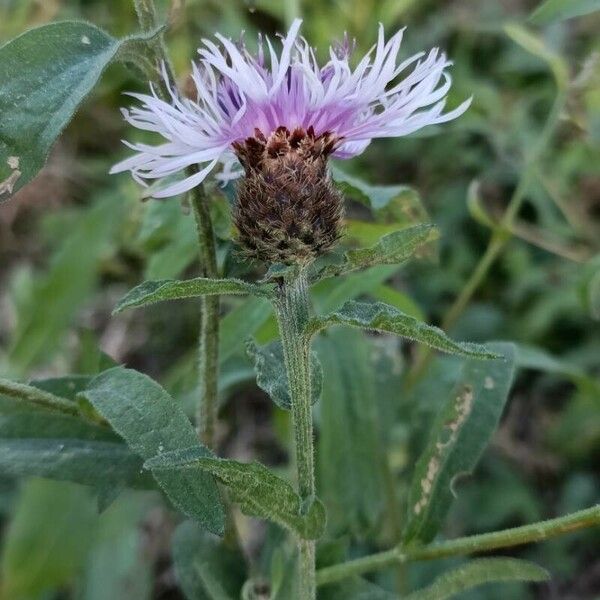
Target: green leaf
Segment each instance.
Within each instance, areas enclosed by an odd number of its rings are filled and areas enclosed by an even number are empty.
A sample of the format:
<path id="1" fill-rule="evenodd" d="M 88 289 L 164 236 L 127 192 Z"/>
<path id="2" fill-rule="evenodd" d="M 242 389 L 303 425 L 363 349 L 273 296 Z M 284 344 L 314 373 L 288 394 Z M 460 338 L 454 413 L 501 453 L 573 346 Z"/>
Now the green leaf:
<path id="1" fill-rule="evenodd" d="M 84 563 L 87 551 L 92 543 L 97 518 L 94 503 L 88 490 L 76 485 L 35 479 L 28 482 L 22 487 L 15 513 L 6 533 L 1 569 L 3 599 L 24 600 L 41 597 L 43 593 L 69 584 Z"/>
<path id="2" fill-rule="evenodd" d="M 121 312 L 126 309 L 148 305 L 163 301 L 196 297 L 206 295 L 216 295 L 227 294 L 240 295 L 251 294 L 263 296 L 268 295 L 270 287 L 265 285 L 257 285 L 234 279 L 219 279 L 197 278 L 189 280 L 169 280 L 147 281 L 134 288 L 123 298 L 119 302 L 114 310 L 113 314 Z"/>
<path id="3" fill-rule="evenodd" d="M 340 264 L 326 266 L 317 274 L 317 278 L 322 278 L 346 274 L 356 270 L 376 265 L 397 264 L 407 261 L 422 245 L 431 240 L 438 238 L 435 228 L 429 224 L 420 224 L 384 235 L 377 243 L 368 248 L 348 250 L 345 254 L 345 260 Z"/>
<path id="4" fill-rule="evenodd" d="M 318 474 L 320 494 L 328 509 L 329 519 L 329 532 L 333 535 L 349 531 L 356 535 L 363 535 L 371 529 L 381 515 L 384 485 L 382 463 L 385 459 L 382 453 L 379 426 L 375 374 L 371 360 L 372 348 L 361 331 L 337 330 L 318 340 L 317 349 L 323 367 L 324 377 L 323 394 L 320 409 L 318 448 Z"/>
<path id="5" fill-rule="evenodd" d="M 113 442 L 56 438 L 52 439 L 0 439 L 0 474 L 17 477 L 36 476 L 94 486 L 109 484 L 141 488 L 152 488 L 152 481 L 144 475 L 140 458 L 129 450 L 123 443 Z"/>
<path id="6" fill-rule="evenodd" d="M 490 558 L 474 560 L 441 575 L 430 586 L 412 593 L 405 597 L 405 600 L 444 600 L 455 597 L 462 592 L 487 583 L 511 582 L 515 581 L 540 582 L 549 580 L 549 573 L 544 569 L 527 561 L 509 558 Z"/>
<path id="7" fill-rule="evenodd" d="M 425 543 L 432 540 L 443 523 L 446 514 L 452 503 L 455 491 L 454 487 L 459 478 L 472 473 L 496 428 L 506 402 L 514 374 L 514 349 L 512 345 L 504 343 L 489 344 L 490 349 L 504 355 L 504 359 L 489 361 L 467 360 L 463 365 L 457 382 L 447 398 L 431 430 L 428 444 L 416 465 L 408 498 L 408 514 L 404 536 L 405 543 L 415 541 Z"/>
<path id="8" fill-rule="evenodd" d="M 85 389 L 91 380 L 93 376 L 85 375 L 69 375 L 69 376 L 49 378 L 31 381 L 29 385 L 52 394 L 75 402 L 77 394 Z"/>
<path id="9" fill-rule="evenodd" d="M 175 571 L 178 581 L 188 600 L 237 600 L 240 596 L 241 589 L 246 578 L 244 557 L 237 551 L 226 547 L 220 539 L 200 529 L 197 524 L 191 521 L 186 521 L 178 526 L 173 537 L 172 549 Z"/>
<path id="10" fill-rule="evenodd" d="M 66 414 L 57 413 L 42 409 L 24 409 L 15 406 L 5 405 L 0 401 L 0 438 L 9 439 L 29 438 L 42 439 L 73 439 L 103 441 L 120 441 L 117 435 L 108 427 Z"/>
<path id="11" fill-rule="evenodd" d="M 278 340 L 263 346 L 258 346 L 254 341 L 249 340 L 246 345 L 248 354 L 253 360 L 256 373 L 256 379 L 258 386 L 270 396 L 277 406 L 285 410 L 291 410 L 291 401 L 284 359 L 282 343 Z M 323 383 L 323 375 L 321 365 L 315 353 L 311 351 L 311 382 L 312 404 L 316 403 L 320 397 Z"/>
<path id="12" fill-rule="evenodd" d="M 428 218 L 427 213 L 421 202 L 419 195 L 413 188 L 405 185 L 371 185 L 357 177 L 348 174 L 334 165 L 331 170 L 333 179 L 340 187 L 344 194 L 364 204 L 370 208 L 377 220 L 407 225 L 424 222 Z"/>
<path id="13" fill-rule="evenodd" d="M 269 301 L 264 298 L 255 298 L 251 297 L 232 310 L 221 320 L 220 324 L 219 355 L 221 363 L 223 363 L 237 353 L 242 354 L 244 347 L 243 341 L 255 335 L 257 331 L 269 318 L 272 314 L 272 306 Z"/>
<path id="14" fill-rule="evenodd" d="M 339 583 L 326 585 L 319 587 L 319 600 L 397 600 L 398 596 L 391 593 L 374 584 L 359 577 L 353 577 Z"/>
<path id="15" fill-rule="evenodd" d="M 540 24 L 545 24 L 569 19 L 593 13 L 600 10 L 600 0 L 545 0 L 535 9 L 530 18 L 534 22 Z"/>
<path id="16" fill-rule="evenodd" d="M 348 301 L 338 311 L 311 319 L 307 326 L 308 333 L 313 334 L 325 328 L 335 325 L 342 325 L 391 333 L 419 342 L 448 353 L 486 359 L 498 358 L 498 355 L 492 352 L 484 345 L 465 342 L 456 342 L 450 339 L 441 329 L 429 325 L 399 311 L 393 307 L 382 303 L 367 303 Z"/>
<path id="17" fill-rule="evenodd" d="M 318 498 L 314 498 L 308 506 L 304 506 L 301 499 L 288 482 L 273 474 L 268 468 L 258 462 L 248 463 L 206 456 L 198 446 L 171 452 L 167 452 L 146 461 L 145 466 L 156 472 L 189 470 L 193 473 L 207 471 L 216 477 L 229 488 L 232 499 L 238 503 L 245 514 L 269 520 L 291 530 L 304 539 L 317 539 L 322 534 L 326 519 L 324 506 Z"/>
<path id="18" fill-rule="evenodd" d="M 106 371 L 93 379 L 88 388 L 83 394 L 125 440 L 132 450 L 146 460 L 160 453 L 195 446 L 199 454 L 209 455 L 209 451 L 198 444 L 196 432 L 181 408 L 158 383 L 138 372 L 122 368 L 116 368 Z M 224 513 L 216 483 L 209 473 L 157 472 L 154 477 L 175 506 L 187 515 L 196 519 L 212 532 L 222 535 L 224 528 Z"/>
<path id="19" fill-rule="evenodd" d="M 109 63 L 147 36 L 117 40 L 91 24 L 83 22 L 60 22 L 43 26 L 26 32 L 0 48 L 0 155 L 0 203 L 31 180 L 43 166 L 51 147 L 79 106 L 95 85 Z"/>

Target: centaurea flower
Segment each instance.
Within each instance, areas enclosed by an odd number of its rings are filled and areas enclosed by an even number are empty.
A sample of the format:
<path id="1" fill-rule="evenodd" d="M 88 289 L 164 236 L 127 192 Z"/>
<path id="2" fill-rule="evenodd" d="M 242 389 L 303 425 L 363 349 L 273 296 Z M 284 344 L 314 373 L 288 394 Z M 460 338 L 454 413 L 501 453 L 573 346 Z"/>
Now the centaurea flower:
<path id="1" fill-rule="evenodd" d="M 288 263 L 289 252 L 307 256 L 320 253 L 333 243 L 338 236 L 341 208 L 330 207 L 324 220 L 318 218 L 327 203 L 327 197 L 337 203 L 336 193 L 327 178 L 326 163 L 329 156 L 345 159 L 361 154 L 374 138 L 406 136 L 428 125 L 449 121 L 463 114 L 470 104 L 470 98 L 450 112 L 443 112 L 452 80 L 445 69 L 451 64 L 444 53 L 435 48 L 428 53 L 421 52 L 403 61 L 398 61 L 403 29 L 386 41 L 381 25 L 377 42 L 353 69 L 350 64 L 351 45 L 347 42 L 329 49 L 329 59 L 323 67 L 319 66 L 313 49 L 298 35 L 301 21 L 296 19 L 283 41 L 279 56 L 270 40 L 260 38 L 256 56 L 217 33 L 221 46 L 204 39 L 199 62 L 193 64 L 191 76 L 197 92 L 195 98 L 186 98 L 171 89 L 169 103 L 154 94 L 132 94 L 142 105 L 123 111 L 125 119 L 135 127 L 161 134 L 167 142 L 156 146 L 124 142 L 137 153 L 114 166 L 111 172 L 131 171 L 134 178 L 143 185 L 152 180 L 160 180 L 151 195 L 160 198 L 178 195 L 200 184 L 219 163 L 224 166 L 218 178 L 226 180 L 245 175 L 246 182 L 241 184 L 236 220 L 242 239 L 255 236 L 260 229 L 269 249 L 275 242 L 282 247 L 282 256 L 268 256 Z M 298 195 L 297 185 L 308 180 L 316 183 L 320 200 L 313 209 L 288 196 Z M 282 204 L 293 203 L 308 221 L 302 231 L 296 231 L 299 221 L 293 213 L 282 213 Z M 260 248 L 263 239 L 247 240 L 246 248 L 258 258 L 268 258 Z M 188 171 L 180 181 L 167 183 L 167 179 L 196 165 L 193 175 Z M 285 159 L 285 174 L 278 165 L 278 158 Z M 254 214 L 261 203 L 267 202 L 260 214 Z M 261 175 L 264 169 L 271 171 L 268 178 Z M 243 232 L 244 225 L 251 225 L 250 230 Z"/>

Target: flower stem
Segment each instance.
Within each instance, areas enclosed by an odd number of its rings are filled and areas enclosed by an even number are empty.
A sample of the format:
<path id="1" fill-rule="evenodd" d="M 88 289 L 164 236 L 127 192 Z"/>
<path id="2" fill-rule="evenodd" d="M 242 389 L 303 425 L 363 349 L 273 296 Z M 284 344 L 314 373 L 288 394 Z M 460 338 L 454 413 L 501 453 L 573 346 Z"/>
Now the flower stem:
<path id="1" fill-rule="evenodd" d="M 199 346 L 199 401 L 197 407 L 197 431 L 202 442 L 209 448 L 214 448 L 218 406 L 219 334 L 219 296 L 202 296 L 201 301 L 201 308 Z M 206 195 L 202 187 L 196 187 L 190 192 L 190 197 L 197 228 L 202 276 L 212 278 L 218 277 L 215 238 Z"/>
<path id="2" fill-rule="evenodd" d="M 394 564 L 414 561 L 439 559 L 459 555 L 471 554 L 536 542 L 589 527 L 600 526 L 600 505 L 561 517 L 510 529 L 484 534 L 460 538 L 419 547 L 404 549 L 399 546 L 393 549 L 322 569 L 317 574 L 317 581 L 319 585 L 336 582 L 345 578 L 385 568 Z"/>
<path id="3" fill-rule="evenodd" d="M 281 285 L 275 306 L 282 344 L 291 400 L 291 409 L 295 440 L 295 450 L 298 486 L 299 494 L 306 505 L 315 497 L 314 461 L 311 390 L 310 340 L 304 329 L 309 317 L 309 301 L 307 275 L 301 267 L 295 273 L 286 277 Z M 313 600 L 316 596 L 315 569 L 315 541 L 299 540 L 298 545 L 300 557 L 300 600 Z"/>

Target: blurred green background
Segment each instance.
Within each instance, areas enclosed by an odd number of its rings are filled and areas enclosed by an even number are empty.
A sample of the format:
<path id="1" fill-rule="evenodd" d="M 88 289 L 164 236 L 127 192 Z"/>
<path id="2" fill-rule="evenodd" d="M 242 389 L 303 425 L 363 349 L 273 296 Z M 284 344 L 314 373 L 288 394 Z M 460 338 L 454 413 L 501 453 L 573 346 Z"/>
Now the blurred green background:
<path id="1" fill-rule="evenodd" d="M 362 282 L 363 292 L 440 323 L 485 250 L 491 232 L 485 222 L 497 220 L 526 173 L 525 199 L 506 246 L 450 333 L 458 339 L 510 339 L 520 343 L 520 370 L 501 426 L 474 477 L 462 485 L 444 534 L 458 536 L 522 524 L 591 506 L 600 500 L 600 13 L 569 19 L 543 14 L 530 20 L 538 2 L 529 0 L 197 0 L 157 2 L 163 16 L 173 21 L 166 38 L 177 73 L 183 83 L 201 39 L 219 32 L 237 39 L 243 29 L 251 40 L 257 31 L 281 33 L 296 13 L 305 17 L 303 32 L 324 59 L 330 42 L 349 32 L 361 54 L 374 42 L 380 21 L 389 33 L 407 25 L 402 55 L 441 45 L 454 61 L 451 106 L 473 94 L 473 107 L 456 122 L 403 139 L 377 141 L 359 158 L 340 166 L 372 183 L 408 184 L 418 191 L 422 205 L 441 232 L 438 258 L 421 260 L 400 271 L 377 271 Z M 122 92 L 146 87 L 125 66 L 112 65 L 56 145 L 43 172 L 0 209 L 0 376 L 27 379 L 71 372 L 95 373 L 106 355 L 156 377 L 185 404 L 194 401 L 196 306 L 193 301 L 110 317 L 112 307 L 125 291 L 143 279 L 188 276 L 197 272 L 194 221 L 178 202 L 140 202 L 140 191 L 127 175 L 107 176 L 111 164 L 127 155 L 120 138 L 133 136 L 121 119 Z M 99 516 L 91 491 L 75 485 L 39 480 L 22 482 L 0 478 L 1 578 L 12 591 L 4 600 L 182 598 L 171 567 L 169 545 L 176 518 L 153 493 L 126 493 Z M 268 340 L 273 322 L 260 306 L 230 304 L 223 328 L 222 352 L 230 359 L 223 371 L 222 453 L 242 459 L 258 458 L 271 465 L 284 465 L 288 452 L 286 419 L 248 380 L 248 366 L 238 345 L 248 332 Z M 386 431 L 389 464 L 399 486 L 411 474 L 413 447 L 419 447 L 437 399 L 422 384 L 413 391 L 415 403 L 399 396 L 402 365 L 415 358 L 415 348 L 400 348 L 381 337 L 372 392 L 381 419 L 392 416 Z M 551 584 L 483 589 L 464 598 L 583 599 L 600 597 L 600 537 L 596 530 L 509 552 L 536 561 L 554 574 Z M 59 19 L 86 19 L 120 37 L 138 30 L 131 3 L 125 0 L 0 0 L 0 43 L 31 27 Z M 536 145 L 557 93 L 556 72 L 568 72 L 567 97 L 554 133 L 535 157 Z M 440 564 L 412 565 L 406 574 L 413 586 L 427 583 Z M 248 521 L 249 551 L 256 553 L 265 531 Z M 227 202 L 216 203 L 218 233 L 228 236 Z M 351 531 L 352 543 L 377 548 L 374 539 Z M 363 494 L 364 512 L 376 511 L 377 498 Z M 335 303 L 335 290 L 324 290 L 322 304 Z M 368 241 L 369 228 L 348 229 Z M 452 369 L 451 361 L 437 361 L 431 368 Z M 360 209 L 351 209 L 350 218 L 361 218 Z M 391 575 L 378 576 L 383 587 Z"/>

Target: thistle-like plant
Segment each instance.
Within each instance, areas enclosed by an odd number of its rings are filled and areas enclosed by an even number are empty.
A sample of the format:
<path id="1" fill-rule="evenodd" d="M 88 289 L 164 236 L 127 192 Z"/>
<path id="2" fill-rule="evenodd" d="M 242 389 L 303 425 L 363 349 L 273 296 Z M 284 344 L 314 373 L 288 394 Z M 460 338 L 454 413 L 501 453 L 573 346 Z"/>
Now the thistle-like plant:
<path id="1" fill-rule="evenodd" d="M 522 528 L 436 543 L 432 541 L 450 505 L 455 478 L 473 469 L 500 418 L 514 372 L 514 347 L 505 343 L 483 345 L 454 341 L 443 332 L 387 304 L 350 300 L 328 312 L 313 309 L 312 289 L 327 278 L 353 276 L 369 267 L 404 263 L 435 238 L 434 228 L 424 222 L 389 233 L 370 246 L 338 252 L 344 225 L 343 189 L 330 173 L 330 158 L 348 159 L 362 153 L 374 138 L 405 136 L 426 126 L 450 121 L 468 110 L 470 99 L 444 113 L 451 82 L 446 55 L 436 49 L 399 61 L 402 31 L 386 41 L 381 27 L 376 44 L 365 56 L 354 61 L 349 41 L 330 49 L 328 61 L 320 67 L 314 50 L 299 35 L 300 21 L 294 21 L 281 43 L 260 37 L 256 54 L 218 34 L 216 43 L 206 39 L 192 68 L 193 93 L 186 96 L 177 90 L 151 1 L 135 0 L 143 34 L 119 42 L 88 24 L 56 24 L 65 40 L 91 55 L 95 70 L 86 63 L 89 86 L 114 56 L 134 65 L 152 80 L 150 94 L 131 94 L 139 104 L 122 112 L 130 125 L 165 138 L 157 145 L 126 143 L 135 153 L 112 168 L 114 173 L 129 171 L 142 186 L 154 182 L 146 195 L 158 199 L 189 194 L 198 228 L 202 276 L 194 279 L 146 281 L 129 292 L 116 307 L 116 312 L 168 300 L 202 297 L 197 431 L 179 405 L 155 382 L 143 374 L 116 365 L 93 378 L 70 379 L 67 385 L 26 385 L 0 380 L 0 395 L 42 410 L 54 429 L 66 433 L 57 439 L 44 440 L 26 455 L 13 440 L 3 444 L 12 454 L 1 462 L 3 470 L 16 475 L 35 474 L 97 486 L 105 502 L 125 487 L 162 489 L 174 506 L 209 532 L 226 537 L 198 550 L 198 529 L 188 523 L 178 530 L 175 561 L 184 565 L 200 559 L 203 569 L 181 569 L 181 583 L 190 598 L 268 598 L 314 600 L 318 585 L 330 586 L 370 571 L 410 561 L 473 553 L 527 542 L 598 523 L 600 515 L 597 508 Z M 320 499 L 315 479 L 313 407 L 320 397 L 325 372 L 311 345 L 318 334 L 337 325 L 397 335 L 465 359 L 414 470 L 404 526 L 393 532 L 392 549 L 316 569 L 316 545 L 326 532 L 328 506 Z M 278 325 L 279 338 L 264 346 L 241 338 L 255 367 L 257 383 L 291 417 L 296 474 L 293 484 L 259 463 L 244 463 L 216 456 L 219 296 L 254 296 L 270 303 Z M 231 503 L 238 504 L 243 513 L 273 522 L 288 532 L 296 549 L 278 581 L 261 582 L 245 571 Z M 220 180 L 237 180 L 233 216 L 236 246 L 242 258 L 263 271 L 255 280 L 225 277 L 217 261 L 210 202 L 200 185 L 221 162 Z M 488 580 L 541 580 L 547 573 L 534 565 L 510 559 L 485 559 L 467 564 L 433 584 L 422 597 L 443 598 L 448 585 L 457 590 Z M 43 132 L 39 161 L 70 115 L 72 104 L 56 102 L 58 115 Z M 11 159 L 11 189 L 36 171 L 16 144 Z M 17 57 L 46 34 L 38 29 L 14 41 Z M 362 597 L 385 597 L 369 588 Z M 79 438 L 69 434 L 75 422 Z"/>

